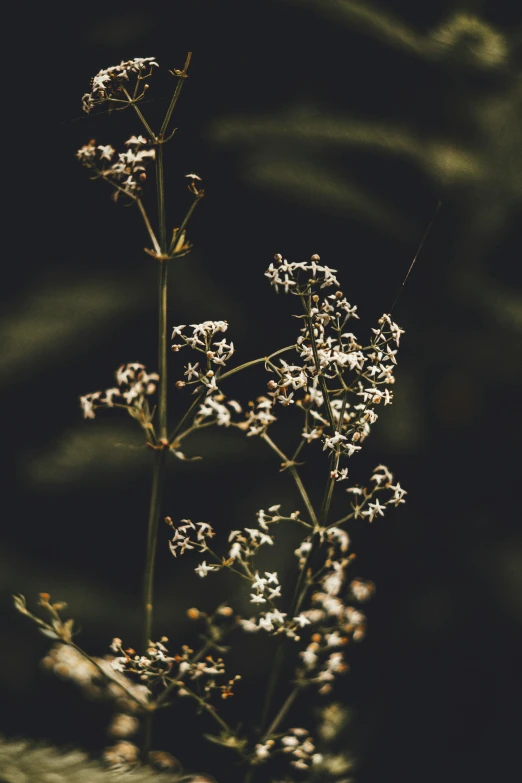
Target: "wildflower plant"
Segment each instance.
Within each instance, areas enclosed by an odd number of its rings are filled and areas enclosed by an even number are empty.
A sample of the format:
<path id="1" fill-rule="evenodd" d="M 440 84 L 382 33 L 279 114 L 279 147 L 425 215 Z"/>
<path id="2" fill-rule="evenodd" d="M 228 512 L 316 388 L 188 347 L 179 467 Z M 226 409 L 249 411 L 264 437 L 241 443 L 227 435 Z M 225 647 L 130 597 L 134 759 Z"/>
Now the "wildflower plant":
<path id="1" fill-rule="evenodd" d="M 168 267 L 190 252 L 185 230 L 195 207 L 204 195 L 199 174 L 186 174 L 192 202 L 179 227 L 171 229 L 166 222 L 163 146 L 172 139 L 171 119 L 189 68 L 190 53 L 182 70 L 170 71 L 178 81 L 159 132 L 153 132 L 140 108 L 158 66 L 155 58 L 138 58 L 98 72 L 82 102 L 86 113 L 105 103 L 113 110 L 132 109 L 141 125 L 141 132 L 127 139 L 121 152 L 91 139 L 76 155 L 93 176 L 110 184 L 115 199 L 136 206 L 152 245 L 145 252 L 158 263 L 158 373 L 135 361 L 118 367 L 115 385 L 79 397 L 85 419 L 92 419 L 104 408 L 125 410 L 143 429 L 144 445 L 152 451 L 152 486 L 145 546 L 143 601 L 143 636 L 136 648 L 114 637 L 104 658 L 93 657 L 77 644 L 73 620 L 64 618 L 65 604 L 41 593 L 38 615 L 28 609 L 24 596 L 15 597 L 15 606 L 55 642 L 43 665 L 63 678 L 74 680 L 85 694 L 113 700 L 115 711 L 108 733 L 118 741 L 103 756 L 111 767 L 125 769 L 163 758 L 164 767 L 169 769 L 168 754 L 151 753 L 153 716 L 180 698 L 192 703 L 217 724 L 218 734 L 205 736 L 230 749 L 247 768 L 245 780 L 251 780 L 258 767 L 277 758 L 288 761 L 288 774 L 313 771 L 326 781 L 346 772 L 350 763 L 328 753 L 328 716 L 337 715 L 335 703 L 325 703 L 318 727 L 295 726 L 287 722 L 293 705 L 306 694 L 311 702 L 332 695 L 336 680 L 348 670 L 347 648 L 365 637 L 366 617 L 361 607 L 375 592 L 374 583 L 352 572 L 354 560 L 347 523 L 373 523 L 404 502 L 405 491 L 386 466 L 377 465 L 365 483 L 353 483 L 351 465 L 377 421 L 380 410 L 392 404 L 398 348 L 403 330 L 385 313 L 364 341 L 352 331 L 358 310 L 343 294 L 337 270 L 326 265 L 316 253 L 305 261 L 289 261 L 277 253 L 264 274 L 276 293 L 288 294 L 296 310 L 296 340 L 269 355 L 234 365 L 235 350 L 226 320 L 169 325 L 167 314 Z M 211 614 L 188 606 L 188 617 L 201 625 L 203 645 L 197 650 L 153 630 L 155 563 L 167 459 L 191 460 L 190 438 L 200 430 L 208 427 L 235 429 L 240 437 L 260 439 L 274 453 L 280 468 L 296 487 L 303 507 L 296 511 L 267 498 L 266 507 L 253 514 L 251 525 L 217 533 L 210 522 L 166 516 L 174 569 L 179 557 L 192 558 L 195 579 L 219 580 L 221 571 L 230 571 L 252 606 L 246 617 L 231 600 L 216 606 Z M 276 637 L 277 651 L 267 680 L 262 713 L 236 725 L 228 718 L 226 702 L 241 685 L 241 671 L 229 671 L 227 651 L 251 634 Z M 264 554 L 284 539 L 286 526 L 298 527 L 302 534 L 289 575 L 266 569 Z M 263 364 L 268 376 L 265 387 L 247 404 L 232 397 L 234 375 Z M 323 459 L 323 501 L 318 505 L 300 472 L 310 452 Z M 289 409 L 298 412 L 294 448 L 286 453 L 278 442 L 278 421 L 289 415 Z M 141 198 L 151 168 L 155 170 L 157 213 L 150 217 Z M 178 376 L 175 386 L 177 421 L 171 423 L 168 411 L 167 367 L 170 360 Z M 290 681 L 283 682 L 283 671 L 291 671 Z M 142 752 L 129 738 L 138 737 Z"/>

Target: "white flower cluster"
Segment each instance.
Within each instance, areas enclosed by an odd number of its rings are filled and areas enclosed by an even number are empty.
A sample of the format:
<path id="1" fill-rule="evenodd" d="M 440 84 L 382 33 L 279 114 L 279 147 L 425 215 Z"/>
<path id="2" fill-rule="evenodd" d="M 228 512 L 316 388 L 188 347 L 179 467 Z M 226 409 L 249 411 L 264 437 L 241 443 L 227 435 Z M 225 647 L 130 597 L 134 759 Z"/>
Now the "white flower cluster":
<path id="1" fill-rule="evenodd" d="M 262 531 L 256 528 L 245 528 L 242 530 L 232 530 L 229 535 L 228 540 L 232 545 L 229 551 L 229 558 L 236 560 L 244 565 L 250 563 L 260 546 L 266 544 L 272 546 L 274 542 L 273 537 Z"/>
<path id="2" fill-rule="evenodd" d="M 169 672 L 175 659 L 168 654 L 168 650 L 164 643 L 169 642 L 167 637 L 162 637 L 160 641 L 154 642 L 151 641 L 145 655 L 139 655 L 131 648 L 124 650 L 122 646 L 122 641 L 118 638 L 114 638 L 111 644 L 111 649 L 119 655 L 111 660 L 110 665 L 117 672 L 138 674 L 140 679 L 144 681 L 151 680 L 155 678 L 163 676 Z"/>
<path id="3" fill-rule="evenodd" d="M 78 151 L 76 155 L 83 165 L 93 170 L 98 177 L 103 177 L 110 181 L 119 188 L 115 194 L 115 198 L 122 190 L 126 195 L 137 196 L 141 192 L 142 184 L 146 179 L 146 164 L 155 159 L 156 152 L 154 148 L 147 148 L 148 141 L 141 135 L 132 137 L 124 143 L 128 148 L 125 152 L 119 153 L 115 162 L 111 163 L 116 151 L 111 145 L 96 145 L 95 140 L 91 140 Z"/>
<path id="4" fill-rule="evenodd" d="M 182 519 L 180 525 L 175 527 L 171 518 L 167 517 L 165 521 L 174 529 L 174 536 L 169 542 L 170 550 L 174 557 L 184 554 L 185 550 L 190 550 L 196 548 L 203 553 L 207 548 L 207 539 L 212 538 L 215 533 L 211 525 L 205 522 L 200 522 L 194 523 L 189 519 Z M 212 570 L 216 570 L 216 567 L 205 565 L 202 569 L 201 565 L 196 571 L 200 576 L 205 576 L 208 571 Z"/>
<path id="5" fill-rule="evenodd" d="M 259 396 L 255 402 L 250 402 L 248 411 L 245 420 L 238 425 L 240 429 L 245 430 L 248 437 L 265 434 L 269 426 L 277 420 L 273 413 L 273 402 L 268 398 L 264 396 Z"/>
<path id="6" fill-rule="evenodd" d="M 269 530 L 269 525 L 276 524 L 282 520 L 286 520 L 299 521 L 300 513 L 299 511 L 290 512 L 292 513 L 287 517 L 278 514 L 282 504 L 275 504 L 268 508 L 268 514 L 264 509 L 260 509 L 257 513 L 257 519 L 260 528 L 266 532 Z"/>
<path id="7" fill-rule="evenodd" d="M 319 572 L 316 582 L 319 588 L 311 595 L 310 608 L 302 611 L 299 618 L 301 627 L 308 625 L 312 626 L 308 644 L 299 654 L 304 666 L 299 675 L 302 680 L 318 684 L 320 693 L 328 693 L 331 689 L 331 684 L 337 675 L 348 671 L 343 651 L 334 649 L 347 645 L 351 640 L 360 641 L 365 637 L 366 618 L 360 611 L 346 605 L 341 595 L 346 578 L 346 569 L 353 562 L 355 555 L 346 555 L 350 543 L 348 534 L 340 528 L 331 527 L 323 535 L 328 544 L 323 567 Z M 360 602 L 368 600 L 375 591 L 375 584 L 356 577 L 349 586 L 349 595 Z M 304 540 L 295 552 L 301 567 L 306 567 L 307 558 L 312 548 L 312 541 L 310 537 Z"/>
<path id="8" fill-rule="evenodd" d="M 160 376 L 156 373 L 146 373 L 144 365 L 137 363 L 129 363 L 120 366 L 116 372 L 116 379 L 118 386 L 88 394 L 80 397 L 80 401 L 84 416 L 91 419 L 95 418 L 95 410 L 102 407 L 124 407 L 134 414 L 136 412 L 141 413 L 145 411 L 147 406 L 146 397 L 152 395 L 156 389 L 156 384 Z M 114 403 L 115 398 L 119 401 Z"/>
<path id="9" fill-rule="evenodd" d="M 214 691 L 219 691 L 223 699 L 232 695 L 232 689 L 235 682 L 241 678 L 238 674 L 226 683 L 217 683 L 215 677 L 225 675 L 225 665 L 222 658 L 214 659 L 209 654 L 202 660 L 198 660 L 193 651 L 188 645 L 183 645 L 179 654 L 171 656 L 166 645 L 168 638 L 163 636 L 160 641 L 150 643 L 145 655 L 139 655 L 131 648 L 123 649 L 121 638 L 114 638 L 111 644 L 111 649 L 119 655 L 111 659 L 110 664 L 116 675 L 137 675 L 140 680 L 147 682 L 151 685 L 161 683 L 165 685 L 169 677 L 174 677 L 173 670 L 175 670 L 175 679 L 170 679 L 170 683 L 175 685 L 179 696 L 187 695 L 187 690 L 183 688 L 183 680 L 197 680 L 204 679 L 204 684 L 201 686 L 206 695 Z M 127 688 L 138 687 L 126 677 Z"/>
<path id="10" fill-rule="evenodd" d="M 152 73 L 152 67 L 160 67 L 153 57 L 146 58 L 136 58 L 127 61 L 123 61 L 118 65 L 101 70 L 91 79 L 91 92 L 83 95 L 82 102 L 83 110 L 88 114 L 95 106 L 111 100 L 121 100 L 125 98 L 124 88 L 127 88 L 135 76 L 139 81 L 148 78 Z"/>
<path id="11" fill-rule="evenodd" d="M 370 480 L 374 483 L 369 487 L 349 486 L 345 491 L 353 497 L 351 504 L 354 518 L 366 518 L 372 523 L 377 516 L 383 517 L 388 506 L 392 505 L 396 507 L 405 502 L 404 497 L 407 493 L 398 483 L 392 485 L 393 475 L 385 465 L 380 465 L 375 468 Z M 391 494 L 384 504 L 380 502 L 376 494 L 383 491 Z"/>
<path id="12" fill-rule="evenodd" d="M 241 404 L 234 400 L 227 400 L 223 394 L 218 393 L 213 395 L 208 394 L 204 401 L 200 406 L 195 418 L 195 422 L 198 426 L 204 422 L 210 423 L 211 421 L 217 425 L 228 427 L 232 422 L 232 412 L 238 414 L 242 412 Z"/>
<path id="13" fill-rule="evenodd" d="M 206 321 L 199 324 L 191 324 L 192 333 L 189 337 L 183 333 L 188 325 L 181 325 L 173 327 L 172 338 L 178 337 L 182 339 L 184 343 L 174 343 L 171 347 L 174 352 L 178 352 L 183 348 L 187 346 L 203 354 L 205 358 L 204 360 L 205 368 L 201 367 L 199 362 L 190 363 L 186 366 L 184 375 L 187 377 L 187 381 L 178 381 L 176 385 L 180 388 L 192 383 L 202 383 L 207 389 L 207 394 L 217 392 L 216 373 L 212 368 L 213 364 L 219 369 L 225 366 L 227 361 L 232 357 L 235 351 L 233 342 L 227 343 L 226 339 L 218 340 L 213 339 L 219 332 L 224 333 L 228 328 L 228 321 Z"/>
<path id="14" fill-rule="evenodd" d="M 307 285 L 313 285 L 317 284 L 322 288 L 334 285 L 338 286 L 339 284 L 335 276 L 337 270 L 329 268 L 328 266 L 319 264 L 320 258 L 317 254 L 312 255 L 310 262 L 289 262 L 280 255 L 282 254 L 276 254 L 274 257 L 275 264 L 271 263 L 265 275 L 278 292 L 280 286 L 283 287 L 285 293 L 292 293 L 298 295 L 302 292 L 299 278 L 301 272 L 307 272 L 312 274 L 307 276 Z"/>
<path id="15" fill-rule="evenodd" d="M 236 682 L 241 679 L 241 675 L 236 675 L 224 683 L 218 683 L 215 678 L 216 677 L 225 675 L 225 664 L 222 658 L 214 659 L 211 655 L 206 656 L 204 660 L 200 661 L 193 658 L 193 651 L 188 645 L 183 645 L 181 654 L 175 658 L 179 665 L 177 677 L 178 693 L 179 696 L 187 695 L 187 691 L 183 686 L 183 678 L 190 680 L 204 680 L 204 684 L 200 687 L 207 698 L 213 692 L 219 692 L 222 699 L 226 699 L 233 696 L 233 688 Z"/>
<path id="16" fill-rule="evenodd" d="M 255 747 L 255 752 L 254 763 L 261 763 L 274 754 L 282 752 L 291 756 L 291 765 L 298 769 L 307 770 L 312 766 L 318 765 L 322 762 L 323 758 L 321 754 L 316 752 L 315 745 L 308 731 L 302 728 L 291 728 L 286 735 L 281 736 L 278 741 L 270 739 L 263 743 L 258 743 Z"/>
<path id="17" fill-rule="evenodd" d="M 393 397 L 389 385 L 394 383 L 397 347 L 403 330 L 386 314 L 381 317 L 368 347 L 363 348 L 354 334 L 345 328 L 350 318 L 358 318 L 355 306 L 351 305 L 340 290 L 328 295 L 316 293 L 324 288 L 339 286 L 335 270 L 321 264 L 319 256 L 314 255 L 309 262 L 290 263 L 277 253 L 266 274 L 276 288 L 283 286 L 284 290 L 300 296 L 305 304 L 306 314 L 298 317 L 304 320 L 296 345 L 299 362 L 289 362 L 281 358 L 278 366 L 270 363 L 270 370 L 276 373 L 278 379 L 268 382 L 268 395 L 274 401 L 286 406 L 296 403 L 306 412 L 306 424 L 301 436 L 306 443 L 321 439 L 324 449 L 336 455 L 351 456 L 362 447 L 359 445 L 370 432 L 370 427 L 378 418 L 373 406 L 391 404 Z M 347 478 L 347 469 L 335 469 L 335 477 L 338 481 Z M 348 399 L 349 395 L 362 398 L 360 402 Z M 356 375 L 350 380 L 345 378 L 347 371 Z M 329 397 L 325 401 L 325 389 Z"/>

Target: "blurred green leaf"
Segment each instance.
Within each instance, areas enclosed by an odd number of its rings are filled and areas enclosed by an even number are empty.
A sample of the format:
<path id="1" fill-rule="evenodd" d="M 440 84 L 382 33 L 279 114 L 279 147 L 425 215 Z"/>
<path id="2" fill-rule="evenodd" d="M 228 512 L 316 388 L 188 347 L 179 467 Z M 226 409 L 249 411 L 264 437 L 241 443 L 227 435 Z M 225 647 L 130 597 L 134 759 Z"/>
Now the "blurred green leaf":
<path id="1" fill-rule="evenodd" d="M 395 48 L 427 60 L 447 60 L 455 63 L 480 69 L 494 69 L 503 68 L 507 65 L 510 52 L 510 45 L 506 37 L 474 12 L 465 9 L 454 11 L 436 27 L 426 33 L 420 32 L 384 9 L 366 2 L 362 3 L 354 0 L 283 0 L 293 4 L 311 7 L 319 13 L 335 21 L 362 32 Z"/>
<path id="2" fill-rule="evenodd" d="M 119 476 L 136 474 L 148 465 L 148 455 L 141 430 L 129 420 L 118 422 L 103 420 L 100 415 L 95 422 L 83 422 L 79 415 L 79 422 L 77 426 L 69 428 L 47 447 L 38 451 L 24 452 L 20 457 L 21 468 L 27 480 L 34 485 L 45 485 L 49 488 L 77 483 L 94 478 L 98 484 L 112 484 Z"/>
<path id="3" fill-rule="evenodd" d="M 114 319 L 126 312 L 133 311 L 143 298 L 143 290 L 136 279 L 122 278 L 117 279 L 102 275 L 34 281 L 19 301 L 15 301 L 0 321 L 0 341 L 3 347 L 2 361 L 0 373 L 0 385 L 7 386 L 19 379 L 19 372 L 33 372 L 51 361 L 62 361 L 76 351 L 79 335 L 91 333 L 100 336 Z"/>
<path id="4" fill-rule="evenodd" d="M 182 778 L 176 774 L 159 773 L 150 767 L 143 766 L 130 773 L 126 771 L 120 772 L 106 769 L 101 763 L 91 760 L 82 750 L 72 750 L 62 751 L 48 745 L 39 745 L 27 740 L 9 740 L 0 738 L 0 773 L 3 783 L 112 783 L 122 780 L 131 780 L 135 783 L 178 783 Z M 189 783 L 192 776 L 187 776 L 182 779 Z"/>
<path id="5" fill-rule="evenodd" d="M 365 218 L 393 236 L 400 238 L 410 237 L 413 231 L 411 222 L 397 210 L 366 190 L 358 183 L 339 176 L 332 171 L 305 158 L 293 157 L 287 154 L 284 158 L 254 157 L 245 164 L 245 177 L 258 185 L 275 190 L 293 200 L 328 213 L 339 214 L 353 213 Z"/>

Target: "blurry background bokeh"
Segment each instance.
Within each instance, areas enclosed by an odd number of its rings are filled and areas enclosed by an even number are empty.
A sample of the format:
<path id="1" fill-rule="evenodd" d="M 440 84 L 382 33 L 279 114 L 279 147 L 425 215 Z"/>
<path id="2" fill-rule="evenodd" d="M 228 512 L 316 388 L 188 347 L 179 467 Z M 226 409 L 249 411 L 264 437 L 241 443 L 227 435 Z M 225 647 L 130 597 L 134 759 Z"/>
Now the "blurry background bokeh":
<path id="1" fill-rule="evenodd" d="M 352 653 L 352 669 L 338 692 L 354 716 L 345 742 L 356 759 L 358 783 L 510 780 L 519 727 L 522 605 L 522 532 L 519 506 L 522 303 L 522 13 L 510 2 L 352 2 L 348 0 L 180 0 L 148 5 L 130 0 L 124 4 L 46 6 L 9 26 L 4 159 L 8 177 L 0 332 L 3 427 L 0 672 L 1 732 L 100 750 L 109 708 L 82 701 L 74 686 L 53 679 L 37 668 L 48 642 L 13 611 L 9 594 L 22 591 L 30 599 L 43 589 L 66 601 L 83 629 L 81 643 L 101 655 L 114 635 L 136 641 L 151 461 L 132 422 L 113 414 L 82 422 L 78 395 L 111 385 L 118 364 L 138 360 L 155 369 L 155 265 L 142 251 L 147 239 L 133 210 L 114 205 L 102 183 L 91 182 L 73 155 L 89 138 L 116 146 L 139 128 L 129 113 L 81 115 L 81 97 L 97 70 L 135 56 L 155 56 L 163 68 L 181 67 L 188 49 L 194 63 L 177 112 L 178 132 L 168 152 L 168 197 L 174 226 L 189 202 L 183 175 L 193 170 L 202 176 L 207 195 L 190 227 L 194 250 L 172 273 L 170 324 L 227 318 L 239 363 L 289 343 L 295 334 L 294 299 L 275 295 L 262 275 L 275 251 L 295 260 L 317 253 L 340 274 L 344 293 L 359 306 L 361 336 L 391 305 L 440 200 L 442 205 L 393 315 L 405 330 L 394 406 L 383 414 L 360 459 L 352 459 L 352 480 L 362 483 L 373 465 L 384 460 L 408 491 L 408 503 L 379 523 L 354 531 L 359 575 L 377 582 L 366 641 Z M 300 507 L 295 492 L 261 444 L 229 432 L 207 432 L 193 448 L 204 461 L 172 464 L 164 513 L 211 521 L 220 531 L 252 523 L 256 510 L 278 502 Z M 193 563 L 170 558 L 165 527 L 160 544 L 156 629 L 177 644 L 194 637 L 184 613 L 190 604 L 205 608 L 204 583 L 193 576 Z M 193 768 L 221 770 L 222 783 L 233 779 L 226 750 L 210 747 L 203 763 L 190 738 L 202 728 L 185 705 L 161 723 L 157 744 Z M 146 110 L 159 117 L 169 96 L 169 83 L 160 77 Z M 262 372 L 237 381 L 238 398 L 264 393 Z M 239 666 L 262 677 L 268 663 L 253 647 Z M 179 378 L 188 356 L 172 356 L 172 379 Z M 241 695 L 230 714 L 249 709 Z"/>

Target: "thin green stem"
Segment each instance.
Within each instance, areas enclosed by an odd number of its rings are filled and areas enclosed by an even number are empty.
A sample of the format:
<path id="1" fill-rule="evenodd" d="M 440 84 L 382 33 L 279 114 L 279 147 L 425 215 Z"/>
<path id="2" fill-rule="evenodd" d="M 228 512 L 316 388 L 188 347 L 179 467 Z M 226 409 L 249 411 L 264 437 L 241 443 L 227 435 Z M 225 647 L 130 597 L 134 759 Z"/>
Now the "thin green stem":
<path id="1" fill-rule="evenodd" d="M 159 449 L 154 452 L 154 463 L 151 496 L 149 510 L 147 544 L 143 594 L 144 612 L 144 622 L 142 644 L 142 650 L 144 655 L 151 641 L 152 633 L 155 557 L 161 506 L 161 499 L 166 469 L 166 462 L 167 450 Z"/>
<path id="2" fill-rule="evenodd" d="M 155 142 L 156 138 L 154 133 L 147 122 L 143 114 L 139 108 L 136 101 L 133 99 L 124 87 L 123 90 L 128 100 L 128 104 L 131 105 L 139 118 L 145 129 L 150 138 L 151 142 Z"/>
<path id="3" fill-rule="evenodd" d="M 306 303 L 304 296 L 301 293 L 300 297 L 303 308 L 305 312 L 312 348 L 316 370 L 321 386 L 325 403 L 332 428 L 334 431 L 336 428 L 333 413 L 331 406 L 329 392 L 324 376 L 321 369 L 315 337 L 313 323 L 310 314 L 310 310 Z"/>
<path id="4" fill-rule="evenodd" d="M 158 433 L 160 449 L 155 450 L 154 457 L 152 486 L 148 520 L 147 543 L 143 593 L 144 614 L 143 637 L 142 643 L 144 655 L 151 640 L 154 603 L 154 587 L 155 561 L 163 487 L 165 478 L 168 442 L 167 435 L 167 300 L 168 263 L 159 261 L 158 295 L 158 368 L 160 377 L 158 392 Z M 159 239 L 155 246 L 159 243 L 160 254 L 166 254 L 166 227 L 163 158 L 161 144 L 157 144 L 156 157 L 156 174 Z M 147 759 L 151 748 L 153 712 L 146 715 L 143 748 L 143 759 Z"/>
<path id="5" fill-rule="evenodd" d="M 269 726 L 260 742 L 264 743 L 268 737 L 276 732 L 277 729 L 291 707 L 301 689 L 302 686 L 296 685 L 287 698 Z"/>
<path id="6" fill-rule="evenodd" d="M 186 694 L 187 695 L 195 700 L 207 713 L 211 715 L 216 722 L 225 732 L 229 736 L 235 736 L 236 733 L 217 712 L 213 706 L 208 703 L 192 690 L 185 688 Z"/>
<path id="7" fill-rule="evenodd" d="M 295 465 L 291 465 L 291 461 L 265 432 L 261 437 L 278 455 L 282 459 L 284 463 L 289 463 L 289 469 L 293 479 L 307 508 L 309 514 L 315 526 L 318 526 L 318 519 L 308 494 L 306 490 Z"/>
<path id="8" fill-rule="evenodd" d="M 160 262 L 159 267 L 159 283 L 158 320 L 158 369 L 160 377 L 158 391 L 158 432 L 160 441 L 168 441 L 167 420 L 167 400 L 168 378 L 167 349 L 167 303 L 168 269 L 168 262 Z"/>
<path id="9" fill-rule="evenodd" d="M 169 695 L 179 682 L 183 680 L 183 673 L 177 679 L 171 682 L 155 701 L 154 704 L 155 708 L 159 707 L 165 702 Z M 207 642 L 191 660 L 192 663 L 198 662 L 202 658 L 212 649 L 213 643 Z"/>
<path id="10" fill-rule="evenodd" d="M 163 151 L 163 147 L 161 143 L 157 143 L 156 148 L 156 155 L 155 159 L 156 173 L 157 206 L 158 212 L 158 230 L 160 249 L 162 254 L 167 254 L 166 224 L 165 201 L 164 178 Z"/>
<path id="11" fill-rule="evenodd" d="M 100 178 L 105 181 L 110 185 L 115 188 L 116 191 L 120 192 L 125 196 L 136 202 L 137 204 L 154 247 L 155 253 L 160 254 L 160 247 L 143 204 L 137 196 L 127 191 L 117 183 L 105 176 L 101 170 L 95 169 L 98 175 L 96 178 Z"/>
<path id="12" fill-rule="evenodd" d="M 154 232 L 143 204 L 139 198 L 135 199 L 139 209 L 152 242 L 155 252 L 159 255 L 161 252 L 160 246 Z"/>
<path id="13" fill-rule="evenodd" d="M 295 345 L 291 345 L 281 349 L 273 353 L 268 356 L 258 358 L 245 363 L 226 372 L 219 376 L 219 381 L 231 376 L 236 373 L 242 371 L 242 370 L 260 363 L 266 363 L 270 359 L 282 353 L 295 349 Z"/>
<path id="14" fill-rule="evenodd" d="M 166 132 L 175 107 L 185 80 L 187 76 L 187 72 L 191 61 L 192 54 L 190 51 L 187 55 L 184 67 L 182 71 L 178 76 L 178 81 L 172 98 L 166 113 L 161 127 L 159 137 L 163 138 Z"/>
<path id="15" fill-rule="evenodd" d="M 318 520 L 314 509 L 298 472 L 294 465 L 289 470 L 298 488 L 307 508 L 309 514 L 315 527 L 318 525 Z"/>
<path id="16" fill-rule="evenodd" d="M 201 392 L 193 401 L 171 433 L 170 434 L 168 439 L 170 444 L 172 443 L 184 424 L 187 419 L 198 405 L 205 394 L 205 392 Z"/>
<path id="17" fill-rule="evenodd" d="M 183 233 L 199 201 L 203 198 L 203 194 L 199 194 L 195 198 L 185 216 L 182 222 L 180 227 L 174 231 L 172 239 L 169 248 L 168 254 L 170 255 L 174 253 L 179 238 L 183 237 Z"/>
<path id="18" fill-rule="evenodd" d="M 276 686 L 280 676 L 285 656 L 285 650 L 281 643 L 276 652 L 264 701 L 263 709 L 260 727 L 260 731 L 265 737 L 268 732 L 263 732 L 263 728 L 266 724 L 275 691 Z"/>

